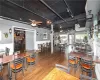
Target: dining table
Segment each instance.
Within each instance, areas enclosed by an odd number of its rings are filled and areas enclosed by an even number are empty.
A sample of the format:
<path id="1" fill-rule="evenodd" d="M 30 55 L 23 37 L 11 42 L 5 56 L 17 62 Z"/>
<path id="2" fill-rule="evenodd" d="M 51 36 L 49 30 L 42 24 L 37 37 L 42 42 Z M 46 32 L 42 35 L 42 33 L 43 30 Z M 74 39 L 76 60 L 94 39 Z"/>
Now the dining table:
<path id="1" fill-rule="evenodd" d="M 88 55 L 87 53 L 83 52 L 78 52 L 72 51 L 74 52 L 70 52 L 69 56 L 74 56 L 78 58 L 82 58 L 86 60 L 90 60 L 91 62 L 91 60 L 95 63 L 96 63 L 100 64 L 100 58 L 96 57 L 98 56 Z"/>
<path id="2" fill-rule="evenodd" d="M 30 56 L 30 54 L 31 54 L 36 51 L 32 50 L 31 51 L 27 51 L 19 54 L 14 54 L 6 56 L 4 54 L 3 58 L 0 58 L 0 63 L 7 64 L 8 66 L 8 79 L 11 80 L 11 75 L 12 77 L 10 67 L 10 62 L 14 61 L 14 59 L 23 58 Z"/>
<path id="3" fill-rule="evenodd" d="M 70 74 L 63 71 L 58 68 L 55 68 L 47 74 L 42 80 L 79 80 L 77 77 L 73 76 Z"/>

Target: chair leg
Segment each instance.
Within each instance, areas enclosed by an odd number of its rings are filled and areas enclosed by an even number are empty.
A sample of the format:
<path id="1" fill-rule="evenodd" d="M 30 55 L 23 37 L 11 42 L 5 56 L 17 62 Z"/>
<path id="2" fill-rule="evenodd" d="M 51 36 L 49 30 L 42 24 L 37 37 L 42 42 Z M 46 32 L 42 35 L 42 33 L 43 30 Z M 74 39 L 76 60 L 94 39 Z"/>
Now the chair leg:
<path id="1" fill-rule="evenodd" d="M 15 80 L 17 80 L 17 73 L 15 71 Z"/>
<path id="2" fill-rule="evenodd" d="M 22 69 L 23 80 L 24 80 L 24 70 Z"/>
<path id="3" fill-rule="evenodd" d="M 22 74 L 24 77 L 24 70 L 22 68 Z"/>
<path id="4" fill-rule="evenodd" d="M 1 71 L 1 79 L 0 80 L 3 80 L 3 71 Z"/>
<path id="5" fill-rule="evenodd" d="M 83 75 L 83 71 L 82 69 L 82 73 Z"/>
<path id="6" fill-rule="evenodd" d="M 28 67 L 27 60 L 25 57 L 24 59 L 25 63 L 24 61 L 25 70 L 27 70 Z"/>
<path id="7" fill-rule="evenodd" d="M 92 72 L 88 73 L 88 76 L 91 77 L 92 77 Z"/>
<path id="8" fill-rule="evenodd" d="M 68 63 L 68 73 L 70 73 L 70 65 Z"/>
<path id="9" fill-rule="evenodd" d="M 74 74 L 76 74 L 77 66 L 78 65 L 74 65 L 75 70 L 74 68 Z"/>

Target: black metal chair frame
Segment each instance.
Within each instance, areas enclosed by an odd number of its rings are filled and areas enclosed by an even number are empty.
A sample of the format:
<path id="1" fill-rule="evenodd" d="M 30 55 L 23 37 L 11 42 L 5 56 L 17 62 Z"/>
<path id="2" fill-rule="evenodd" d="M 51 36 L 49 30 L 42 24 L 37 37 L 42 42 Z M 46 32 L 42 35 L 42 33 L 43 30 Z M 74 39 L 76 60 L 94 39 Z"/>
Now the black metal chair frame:
<path id="1" fill-rule="evenodd" d="M 22 71 L 23 77 L 24 75 L 24 69 L 23 68 L 24 64 L 23 66 L 24 60 L 24 58 L 20 57 L 22 58 L 19 58 L 15 59 L 15 55 L 16 56 L 18 55 L 14 54 L 14 60 L 13 63 L 15 68 L 13 69 L 11 69 L 14 74 L 15 72 L 15 80 L 16 80 L 16 76 L 18 72 Z M 18 69 L 16 69 L 16 65 L 19 65 L 17 64 L 22 64 L 22 67 Z"/>
<path id="2" fill-rule="evenodd" d="M 84 71 L 85 72 L 89 74 L 91 74 L 92 77 L 93 65 L 93 61 L 92 60 L 90 61 L 91 60 L 86 60 L 82 58 L 81 57 L 80 66 L 81 64 L 82 75 Z M 90 66 L 90 69 L 87 69 L 82 66 L 82 64 L 85 64 Z"/>
<path id="3" fill-rule="evenodd" d="M 2 62 L 0 64 L 0 71 L 1 73 L 0 80 L 3 80 L 3 55 L 0 55 L 0 57 L 2 60 Z"/>
<path id="4" fill-rule="evenodd" d="M 78 62 L 76 61 L 78 61 L 77 57 L 71 56 L 68 55 L 68 66 L 68 67 L 70 71 L 70 67 L 76 68 L 74 70 L 74 74 L 76 71 L 78 66 Z M 71 64 L 69 61 L 70 60 L 74 60 L 75 62 L 75 64 Z"/>
<path id="5" fill-rule="evenodd" d="M 35 60 L 34 62 L 27 62 L 29 66 L 30 65 L 34 65 L 35 64 Z M 35 58 L 36 57 L 34 53 L 28 57 L 32 58 Z"/>

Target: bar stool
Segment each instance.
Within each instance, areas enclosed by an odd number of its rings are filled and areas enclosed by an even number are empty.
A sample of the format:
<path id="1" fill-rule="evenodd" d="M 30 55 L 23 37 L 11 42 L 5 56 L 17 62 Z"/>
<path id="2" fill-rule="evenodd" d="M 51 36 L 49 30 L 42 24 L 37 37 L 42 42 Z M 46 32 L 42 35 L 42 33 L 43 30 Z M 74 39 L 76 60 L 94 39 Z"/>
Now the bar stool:
<path id="1" fill-rule="evenodd" d="M 22 71 L 23 77 L 24 75 L 23 62 L 23 58 L 19 57 L 18 56 L 19 55 L 14 54 L 14 60 L 12 64 L 10 66 L 11 70 L 15 75 L 15 80 L 16 80 L 16 76 L 18 72 Z M 17 57 L 17 60 L 16 58 Z"/>
<path id="2" fill-rule="evenodd" d="M 90 61 L 91 60 L 86 60 L 82 58 L 81 59 L 81 64 L 80 62 L 81 67 L 82 75 L 84 71 L 85 72 L 89 75 L 88 76 L 92 77 L 93 65 L 93 61 L 92 60 Z"/>
<path id="3" fill-rule="evenodd" d="M 0 55 L 0 80 L 3 80 L 3 55 Z"/>

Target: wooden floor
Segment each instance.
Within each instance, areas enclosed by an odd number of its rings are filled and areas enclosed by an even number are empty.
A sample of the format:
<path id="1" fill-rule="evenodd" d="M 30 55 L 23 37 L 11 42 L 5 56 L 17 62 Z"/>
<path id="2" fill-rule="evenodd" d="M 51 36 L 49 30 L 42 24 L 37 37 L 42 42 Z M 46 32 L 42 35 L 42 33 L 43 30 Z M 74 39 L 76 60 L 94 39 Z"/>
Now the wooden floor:
<path id="1" fill-rule="evenodd" d="M 21 72 L 17 74 L 17 80 L 42 80 L 55 66 L 55 64 L 61 64 L 67 66 L 67 60 L 65 54 L 60 52 L 56 52 L 52 54 L 48 52 L 49 53 L 40 53 L 36 55 L 36 64 L 28 67 L 27 70 L 24 71 L 24 77 L 23 77 Z M 71 68 L 70 74 L 79 78 L 80 73 L 80 69 L 78 68 L 77 72 L 76 73 L 75 75 L 73 68 L 72 70 Z M 4 80 L 8 80 L 7 77 L 7 67 L 5 67 L 4 74 L 5 72 L 4 76 Z M 14 80 L 14 73 L 13 75 L 13 79 L 11 80 Z"/>

